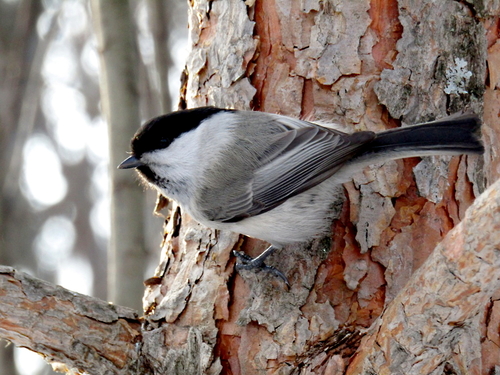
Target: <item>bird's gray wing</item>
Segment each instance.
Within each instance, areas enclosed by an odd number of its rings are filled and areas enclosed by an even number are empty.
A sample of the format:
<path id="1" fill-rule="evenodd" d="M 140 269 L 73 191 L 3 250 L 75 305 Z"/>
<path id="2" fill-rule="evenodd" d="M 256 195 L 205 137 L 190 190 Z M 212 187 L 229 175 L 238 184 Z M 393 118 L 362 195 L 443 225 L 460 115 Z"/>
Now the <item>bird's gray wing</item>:
<path id="1" fill-rule="evenodd" d="M 351 135 L 316 126 L 298 128 L 281 133 L 274 142 L 270 143 L 266 151 L 262 153 L 259 163 L 247 181 L 235 181 L 232 189 L 227 190 L 223 197 L 224 205 L 209 214 L 212 220 L 227 222 L 234 222 L 269 211 L 282 203 L 287 199 L 315 186 L 330 177 L 348 160 L 376 136 L 373 132 L 358 132 Z"/>

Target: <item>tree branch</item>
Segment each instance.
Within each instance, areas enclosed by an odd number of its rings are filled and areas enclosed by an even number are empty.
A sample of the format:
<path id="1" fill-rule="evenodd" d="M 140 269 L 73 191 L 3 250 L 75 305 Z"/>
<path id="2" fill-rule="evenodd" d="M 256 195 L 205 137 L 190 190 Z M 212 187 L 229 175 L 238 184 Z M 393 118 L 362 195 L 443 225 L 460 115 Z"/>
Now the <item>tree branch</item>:
<path id="1" fill-rule="evenodd" d="M 137 363 L 138 353 L 134 344 L 140 340 L 140 323 L 136 311 L 125 307 L 116 306 L 95 298 L 73 292 L 18 271 L 10 267 L 0 266 L 0 337 L 10 341 L 16 345 L 30 349 L 43 355 L 48 362 L 63 362 L 68 370 L 73 368 L 93 374 L 129 374 L 131 369 Z"/>
<path id="2" fill-rule="evenodd" d="M 491 297 L 500 286 L 500 179 L 480 196 L 468 210 L 463 221 L 450 232 L 413 276 L 405 288 L 391 303 L 372 329 L 372 333 L 364 337 L 356 358 L 349 368 L 348 374 L 391 373 L 398 367 L 398 373 L 427 374 L 442 373 L 444 368 L 466 369 L 470 371 L 471 367 L 480 366 L 480 333 L 479 322 L 481 313 Z"/>

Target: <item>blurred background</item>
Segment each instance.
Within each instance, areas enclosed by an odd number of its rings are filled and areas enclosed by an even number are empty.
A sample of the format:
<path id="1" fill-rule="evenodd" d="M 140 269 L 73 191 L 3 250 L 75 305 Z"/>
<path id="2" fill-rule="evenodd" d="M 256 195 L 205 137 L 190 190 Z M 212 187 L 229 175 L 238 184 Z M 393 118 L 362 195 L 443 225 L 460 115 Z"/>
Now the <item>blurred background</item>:
<path id="1" fill-rule="evenodd" d="M 1 159 L 0 178 L 1 187 L 0 210 L 0 264 L 7 265 L 75 291 L 107 300 L 107 255 L 110 233 L 109 167 L 108 141 L 109 137 L 105 116 L 101 112 L 100 88 L 100 66 L 90 4 L 89 0 L 0 0 L 0 155 Z M 177 107 L 181 74 L 188 52 L 187 5 L 186 0 L 131 0 L 130 5 L 139 53 L 139 89 L 141 122 Z M 0 341 L 0 374 L 38 375 L 54 373 L 40 356 L 27 350 L 14 348 L 5 341 Z M 148 261 L 141 279 L 151 277 L 158 262 L 160 251 L 162 219 L 152 215 L 156 194 L 147 189 L 143 213 L 145 238 Z"/>

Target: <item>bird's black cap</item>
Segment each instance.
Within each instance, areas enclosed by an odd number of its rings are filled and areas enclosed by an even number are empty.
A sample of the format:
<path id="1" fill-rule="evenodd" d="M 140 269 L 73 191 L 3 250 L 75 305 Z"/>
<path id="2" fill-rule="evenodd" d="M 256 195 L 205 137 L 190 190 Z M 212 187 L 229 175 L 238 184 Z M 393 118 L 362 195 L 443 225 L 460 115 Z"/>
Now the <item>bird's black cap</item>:
<path id="1" fill-rule="evenodd" d="M 168 147 L 175 139 L 184 133 L 196 128 L 205 119 L 217 113 L 230 110 L 213 107 L 199 107 L 201 108 L 190 109 L 173 112 L 168 114 L 153 118 L 143 125 L 136 133 L 132 139 L 131 146 L 133 155 L 139 158 L 143 153 Z"/>

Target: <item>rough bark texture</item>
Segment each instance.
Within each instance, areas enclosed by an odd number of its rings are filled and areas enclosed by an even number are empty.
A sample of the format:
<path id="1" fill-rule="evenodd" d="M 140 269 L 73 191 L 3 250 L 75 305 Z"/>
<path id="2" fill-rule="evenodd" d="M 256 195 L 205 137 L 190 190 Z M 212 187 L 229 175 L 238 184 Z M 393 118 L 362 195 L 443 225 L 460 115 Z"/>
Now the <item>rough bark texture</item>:
<path id="1" fill-rule="evenodd" d="M 43 354 L 48 361 L 55 362 L 59 370 L 100 374 L 146 374 L 259 373 L 265 368 L 272 373 L 307 373 L 388 374 L 393 373 L 416 374 L 471 374 L 489 373 L 498 362 L 489 362 L 489 369 L 484 366 L 485 359 L 481 352 L 481 341 L 498 342 L 498 305 L 487 318 L 487 332 L 482 331 L 484 306 L 494 297 L 500 286 L 500 179 L 484 193 L 467 212 L 462 222 L 453 229 L 412 277 L 404 289 L 388 306 L 376 323 L 366 332 L 354 332 L 346 328 L 337 332 L 327 332 L 299 356 L 290 355 L 300 342 L 288 342 L 290 336 L 280 336 L 262 328 L 255 322 L 242 326 L 231 323 L 231 309 L 223 311 L 228 303 L 228 297 L 221 288 L 215 293 L 203 288 L 206 278 L 221 277 L 210 269 L 227 261 L 221 251 L 228 243 L 213 246 L 211 259 L 207 258 L 208 250 L 187 255 L 185 246 L 169 248 L 192 265 L 191 256 L 198 259 L 208 274 L 195 267 L 184 271 L 184 277 L 196 282 L 196 286 L 162 301 L 142 324 L 133 310 L 117 306 L 58 287 L 7 267 L 0 267 L 0 334 L 4 338 Z M 329 313 L 319 316 L 312 316 L 309 323 L 300 322 L 292 329 L 299 333 L 300 324 L 314 328 L 326 323 Z M 352 351 L 360 336 L 364 335 L 359 348 L 348 368 L 344 356 Z M 213 320 L 223 333 L 218 339 L 209 336 Z M 308 309 L 317 308 L 318 314 L 327 311 L 316 304 Z M 288 351 L 282 354 L 277 337 Z M 207 234 L 203 248 L 211 243 Z M 230 351 L 234 345 L 245 350 Z M 283 310 L 277 302 L 273 307 Z M 304 342 L 314 337 L 303 337 Z M 497 328 L 491 327 L 494 320 Z"/>
<path id="2" fill-rule="evenodd" d="M 383 316 L 371 329 L 371 333 L 364 337 L 355 359 L 346 374 L 398 373 L 409 374 L 442 374 L 445 370 L 455 374 L 462 373 L 477 374 L 481 373 L 481 333 L 482 313 L 490 300 L 500 288 L 500 201 L 498 197 L 500 181 L 498 181 L 481 195 L 467 212 L 463 221 L 456 226 L 434 250 L 423 265 L 416 271 L 404 289 L 392 302 L 384 312 Z M 485 368 L 485 373 L 489 373 L 492 368 Z M 496 338 L 498 338 L 498 320 L 497 327 Z"/>
<path id="3" fill-rule="evenodd" d="M 133 374 L 138 367 L 136 344 L 140 339 L 140 323 L 136 312 L 131 309 L 113 305 L 98 299 L 75 293 L 15 270 L 9 267 L 0 266 L 0 335 L 18 346 L 25 347 L 42 354 L 47 361 L 52 362 L 54 367 L 60 371 L 85 371 L 90 374 Z"/>
<path id="4" fill-rule="evenodd" d="M 289 278 L 293 286 L 287 293 L 277 281 L 265 275 L 234 276 L 230 249 L 239 248 L 254 256 L 267 246 L 262 242 L 204 228 L 174 209 L 176 219 L 171 218 L 156 282 L 150 285 L 144 299 L 149 322 L 171 322 L 144 339 L 158 342 L 155 335 L 174 337 L 175 346 L 158 349 L 157 358 L 168 356 L 163 368 L 190 368 L 205 373 L 344 373 L 363 333 L 403 288 L 443 237 L 464 218 L 465 212 L 483 188 L 482 158 L 434 158 L 394 161 L 366 170 L 347 185 L 343 215 L 333 223 L 332 237 L 304 245 L 290 246 L 275 257 L 274 262 Z M 496 27 L 496 6 L 491 3 L 468 4 L 451 1 L 283 1 L 232 1 L 220 2 L 192 1 L 190 28 L 193 49 L 186 67 L 184 105 L 191 107 L 205 105 L 261 110 L 310 119 L 339 123 L 352 130 L 375 130 L 424 121 L 459 111 L 482 111 L 488 43 L 484 29 Z M 486 360 L 488 354 L 481 355 L 480 341 L 497 344 L 474 331 L 480 322 L 477 314 L 464 314 L 463 339 L 475 345 L 467 359 L 453 360 L 449 357 L 458 344 L 444 341 L 441 350 L 423 350 L 418 360 L 435 361 L 435 371 L 462 363 L 477 367 L 483 357 L 483 373 L 487 373 L 500 361 Z M 389 374 L 402 364 L 387 350 L 386 356 L 350 370 L 354 373 L 370 366 L 377 373 L 386 360 Z M 403 312 L 379 321 L 411 328 Z M 488 293 L 476 307 L 489 317 L 498 303 L 487 304 Z M 435 298 L 420 318 L 432 320 L 440 306 Z M 428 349 L 428 342 L 430 332 L 421 332 L 421 345 Z M 431 265 L 429 279 L 437 277 L 437 264 Z M 443 301 L 451 297 L 451 290 L 441 290 Z M 409 369 L 416 358 L 405 357 Z M 489 125 L 498 130 L 497 118 Z M 197 355 L 191 348 L 202 348 Z"/>
<path id="5" fill-rule="evenodd" d="M 169 202 L 161 262 L 154 277 L 148 280 L 143 303 L 146 315 L 138 338 L 133 320 L 124 352 L 134 362 L 129 343 L 139 340 L 140 373 L 159 374 L 441 374 L 490 374 L 500 369 L 499 246 L 500 182 L 493 184 L 466 214 L 467 209 L 484 186 L 480 156 L 447 158 L 408 159 L 366 169 L 347 184 L 342 216 L 332 223 L 332 236 L 308 244 L 289 246 L 269 260 L 289 277 L 291 289 L 287 292 L 279 281 L 266 274 L 235 275 L 230 250 L 237 248 L 255 256 L 267 246 L 264 242 L 202 227 Z M 484 172 L 488 184 L 498 179 L 500 158 L 494 146 L 500 138 L 498 15 L 500 7 L 495 1 L 337 1 L 302 0 L 246 1 L 237 0 L 217 1 L 199 0 L 190 2 L 190 29 L 193 46 L 184 76 L 184 105 L 191 107 L 208 104 L 244 109 L 252 108 L 315 120 L 336 122 L 352 130 L 376 130 L 427 120 L 460 110 L 482 111 L 484 101 L 484 137 L 487 148 Z M 24 337 L 11 335 L 10 340 L 20 340 Z M 93 313 L 94 322 L 104 321 Z"/>

